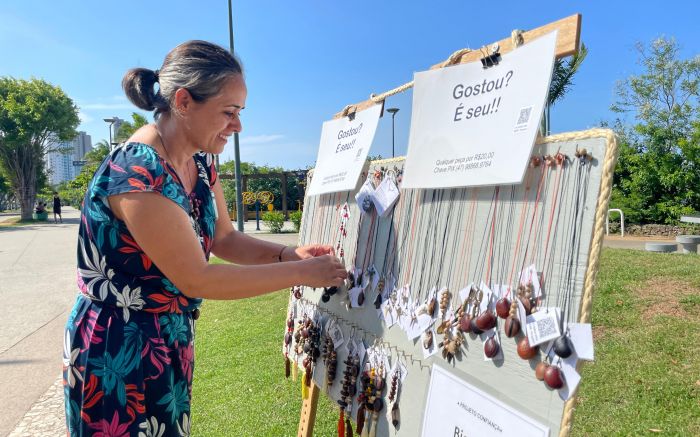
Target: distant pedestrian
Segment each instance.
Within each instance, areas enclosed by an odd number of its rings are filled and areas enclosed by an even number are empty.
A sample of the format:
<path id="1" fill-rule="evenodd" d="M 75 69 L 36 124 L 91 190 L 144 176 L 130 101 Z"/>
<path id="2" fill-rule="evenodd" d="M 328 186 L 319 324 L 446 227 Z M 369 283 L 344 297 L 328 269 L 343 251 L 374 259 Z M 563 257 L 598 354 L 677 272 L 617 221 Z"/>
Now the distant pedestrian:
<path id="1" fill-rule="evenodd" d="M 57 223 L 57 215 L 60 222 L 61 224 L 62 222 L 61 211 L 61 201 L 59 196 L 57 192 L 53 191 L 53 208 L 54 222 Z"/>

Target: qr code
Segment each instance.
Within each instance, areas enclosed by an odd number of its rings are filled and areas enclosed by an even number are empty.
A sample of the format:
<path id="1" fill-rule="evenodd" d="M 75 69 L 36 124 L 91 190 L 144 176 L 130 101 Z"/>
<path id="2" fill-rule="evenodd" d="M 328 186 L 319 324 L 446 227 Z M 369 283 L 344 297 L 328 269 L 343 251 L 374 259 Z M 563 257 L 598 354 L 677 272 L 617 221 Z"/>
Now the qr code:
<path id="1" fill-rule="evenodd" d="M 532 107 L 522 108 L 519 114 L 518 119 L 516 123 L 516 127 L 528 124 L 531 114 L 533 108 Z"/>
<path id="2" fill-rule="evenodd" d="M 540 337 L 546 337 L 557 334 L 557 327 L 554 320 L 550 318 L 544 318 L 537 321 L 537 329 Z"/>

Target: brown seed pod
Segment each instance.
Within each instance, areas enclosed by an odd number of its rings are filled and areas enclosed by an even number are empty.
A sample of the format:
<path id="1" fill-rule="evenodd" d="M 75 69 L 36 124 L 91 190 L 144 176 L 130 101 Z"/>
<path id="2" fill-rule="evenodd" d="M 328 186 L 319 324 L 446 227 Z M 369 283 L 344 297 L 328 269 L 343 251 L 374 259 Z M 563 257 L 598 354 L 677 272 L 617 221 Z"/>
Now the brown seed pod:
<path id="1" fill-rule="evenodd" d="M 526 335 L 517 343 L 517 351 L 519 356 L 523 359 L 528 360 L 536 356 L 538 350 L 538 346 L 531 347 L 528 339 Z"/>
<path id="2" fill-rule="evenodd" d="M 361 406 L 358 409 L 357 416 L 357 420 L 356 433 L 361 434 L 363 430 L 365 421 L 365 408 Z"/>
<path id="3" fill-rule="evenodd" d="M 504 330 L 507 337 L 512 338 L 520 332 L 521 328 L 520 323 L 518 319 L 510 316 L 508 316 L 505 322 Z"/>
<path id="4" fill-rule="evenodd" d="M 535 369 L 535 375 L 538 380 L 543 381 L 545 376 L 545 373 L 549 366 L 546 362 L 543 361 L 538 363 Z"/>
<path id="5" fill-rule="evenodd" d="M 484 331 L 480 329 L 479 328 L 476 323 L 476 319 L 475 318 L 471 318 L 470 323 L 470 328 L 471 332 L 477 335 L 481 334 Z"/>
<path id="6" fill-rule="evenodd" d="M 400 420 L 400 411 L 398 405 L 398 403 L 394 403 L 394 404 L 391 411 L 392 423 L 395 428 L 399 426 Z"/>
<path id="7" fill-rule="evenodd" d="M 433 338 L 432 331 L 428 331 L 424 334 L 423 343 L 423 347 L 426 349 L 430 349 L 433 343 Z"/>
<path id="8" fill-rule="evenodd" d="M 462 332 L 466 333 L 471 332 L 471 316 L 465 313 L 460 317 L 459 324 L 459 330 Z"/>
<path id="9" fill-rule="evenodd" d="M 378 396 L 374 401 L 373 404 L 373 411 L 378 412 L 379 412 L 383 409 L 384 403 L 383 399 L 382 398 Z"/>
<path id="10" fill-rule="evenodd" d="M 499 299 L 496 304 L 496 312 L 499 318 L 505 319 L 508 317 L 511 303 L 506 297 Z"/>
<path id="11" fill-rule="evenodd" d="M 521 303 L 522 303 L 526 313 L 526 315 L 530 315 L 531 313 L 532 307 L 532 303 L 530 299 L 522 297 L 520 297 Z"/>
<path id="12" fill-rule="evenodd" d="M 477 327 L 483 331 L 494 328 L 496 324 L 496 318 L 492 311 L 488 310 L 478 316 L 476 320 Z"/>
<path id="13" fill-rule="evenodd" d="M 432 298 L 429 303 L 427 307 L 427 312 L 431 317 L 435 317 L 435 311 L 437 304 L 437 303 L 435 298 Z"/>
<path id="14" fill-rule="evenodd" d="M 555 389 L 559 389 L 563 387 L 564 383 L 563 377 L 561 372 L 559 368 L 555 366 L 549 366 L 544 373 L 544 381 L 546 385 L 550 388 Z"/>
<path id="15" fill-rule="evenodd" d="M 489 358 L 493 358 L 494 357 L 498 354 L 499 348 L 498 341 L 497 343 L 493 336 L 492 335 L 485 343 L 484 346 L 484 351 L 485 355 Z"/>

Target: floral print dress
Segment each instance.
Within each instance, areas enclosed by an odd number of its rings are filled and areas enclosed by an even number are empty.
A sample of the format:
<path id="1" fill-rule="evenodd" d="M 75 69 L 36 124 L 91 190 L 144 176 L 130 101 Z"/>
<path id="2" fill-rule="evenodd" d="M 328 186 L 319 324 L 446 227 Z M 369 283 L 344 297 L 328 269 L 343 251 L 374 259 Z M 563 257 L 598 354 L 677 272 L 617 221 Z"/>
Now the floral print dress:
<path id="1" fill-rule="evenodd" d="M 189 216 L 193 231 L 198 234 L 202 249 L 208 259 L 213 242 L 216 218 L 216 208 L 211 187 L 217 178 L 211 155 L 199 154 L 194 156 L 199 176 L 192 193 L 187 194 L 173 168 L 163 160 L 151 146 L 139 143 L 128 143 L 110 153 L 95 174 L 83 201 L 78 246 L 78 286 L 80 292 L 66 326 L 63 359 L 63 375 L 67 426 L 71 436 L 188 436 L 190 431 L 190 404 L 194 357 L 194 325 L 201 299 L 191 298 L 169 281 L 139 246 L 123 222 L 115 217 L 109 206 L 107 197 L 128 192 L 148 192 L 157 193 L 173 201 Z"/>

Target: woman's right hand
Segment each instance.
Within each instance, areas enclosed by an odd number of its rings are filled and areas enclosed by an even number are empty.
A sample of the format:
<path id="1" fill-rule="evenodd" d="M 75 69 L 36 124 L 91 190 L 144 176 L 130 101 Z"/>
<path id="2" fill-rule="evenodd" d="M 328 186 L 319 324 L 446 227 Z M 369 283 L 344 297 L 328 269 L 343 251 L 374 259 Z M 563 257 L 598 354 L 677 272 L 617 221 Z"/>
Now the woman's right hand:
<path id="1" fill-rule="evenodd" d="M 302 285 L 313 287 L 341 286 L 344 282 L 347 276 L 347 272 L 344 266 L 339 259 L 331 255 L 323 255 L 299 261 L 303 265 L 301 281 Z"/>

